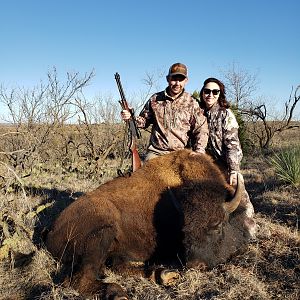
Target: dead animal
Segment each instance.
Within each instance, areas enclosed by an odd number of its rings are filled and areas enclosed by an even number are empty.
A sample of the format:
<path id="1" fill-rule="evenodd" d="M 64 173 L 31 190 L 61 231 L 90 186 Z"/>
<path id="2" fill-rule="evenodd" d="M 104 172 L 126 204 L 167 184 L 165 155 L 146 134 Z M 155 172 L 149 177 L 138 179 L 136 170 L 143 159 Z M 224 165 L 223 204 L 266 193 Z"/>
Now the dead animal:
<path id="1" fill-rule="evenodd" d="M 211 267 L 224 262 L 249 242 L 244 228 L 237 223 L 239 205 L 244 182 L 240 176 L 236 191 L 227 183 L 224 174 L 207 154 L 193 156 L 189 150 L 180 150 L 154 159 L 147 162 L 129 177 L 118 177 L 100 186 L 95 190 L 84 195 L 67 207 L 56 220 L 52 229 L 47 236 L 46 247 L 54 257 L 61 260 L 64 265 L 72 267 L 73 274 L 70 280 L 72 287 L 85 295 L 103 292 L 108 299 L 128 299 L 126 292 L 117 284 L 102 283 L 105 268 L 109 267 L 116 272 L 136 273 L 140 272 L 166 285 L 176 279 L 176 273 L 161 269 L 152 271 L 154 265 L 173 266 L 177 263 L 189 267 Z M 143 267 L 136 267 L 134 262 L 144 262 Z"/>

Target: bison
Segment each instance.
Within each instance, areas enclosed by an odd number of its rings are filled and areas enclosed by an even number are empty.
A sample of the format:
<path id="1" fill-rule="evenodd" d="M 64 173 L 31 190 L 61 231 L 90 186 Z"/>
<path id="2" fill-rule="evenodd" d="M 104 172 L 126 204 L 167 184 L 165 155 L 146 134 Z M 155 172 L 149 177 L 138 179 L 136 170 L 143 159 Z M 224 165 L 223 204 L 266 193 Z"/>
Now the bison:
<path id="1" fill-rule="evenodd" d="M 107 284 L 103 282 L 105 268 L 109 267 L 118 272 L 136 273 L 141 272 L 165 284 L 176 277 L 176 273 L 165 271 L 157 272 L 155 266 L 166 265 L 170 266 L 183 265 L 189 267 L 212 267 L 225 261 L 247 244 L 248 238 L 238 216 L 243 212 L 238 208 L 243 190 L 243 180 L 240 175 L 236 191 L 227 183 L 224 174 L 207 154 L 195 155 L 189 150 L 179 150 L 154 159 L 147 162 L 129 177 L 119 177 L 101 185 L 95 190 L 84 195 L 70 205 L 59 215 L 47 237 L 46 246 L 52 255 L 73 271 L 68 279 L 74 289 L 85 295 L 103 292 L 108 299 L 127 299 L 126 293 L 117 284 Z M 137 266 L 136 262 L 143 262 L 143 267 Z"/>

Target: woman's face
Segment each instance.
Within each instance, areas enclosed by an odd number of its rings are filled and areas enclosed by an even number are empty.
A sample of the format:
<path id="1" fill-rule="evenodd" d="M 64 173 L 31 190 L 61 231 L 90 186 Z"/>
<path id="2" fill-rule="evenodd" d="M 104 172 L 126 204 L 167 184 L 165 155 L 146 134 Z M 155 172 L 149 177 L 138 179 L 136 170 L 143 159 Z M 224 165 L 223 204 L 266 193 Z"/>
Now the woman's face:
<path id="1" fill-rule="evenodd" d="M 218 84 L 214 82 L 210 82 L 206 84 L 203 89 L 203 98 L 205 102 L 207 108 L 210 109 L 218 100 L 220 93 L 220 88 Z"/>

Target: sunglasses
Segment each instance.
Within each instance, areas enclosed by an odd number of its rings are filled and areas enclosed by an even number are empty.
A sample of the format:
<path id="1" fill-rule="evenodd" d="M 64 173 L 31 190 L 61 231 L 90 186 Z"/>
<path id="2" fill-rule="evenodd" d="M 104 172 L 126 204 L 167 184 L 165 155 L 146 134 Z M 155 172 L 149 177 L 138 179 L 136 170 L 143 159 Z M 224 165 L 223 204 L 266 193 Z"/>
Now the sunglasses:
<path id="1" fill-rule="evenodd" d="M 211 93 L 215 96 L 219 94 L 220 90 L 216 89 L 211 90 L 211 89 L 206 88 L 204 89 L 203 90 L 204 94 L 209 95 Z"/>

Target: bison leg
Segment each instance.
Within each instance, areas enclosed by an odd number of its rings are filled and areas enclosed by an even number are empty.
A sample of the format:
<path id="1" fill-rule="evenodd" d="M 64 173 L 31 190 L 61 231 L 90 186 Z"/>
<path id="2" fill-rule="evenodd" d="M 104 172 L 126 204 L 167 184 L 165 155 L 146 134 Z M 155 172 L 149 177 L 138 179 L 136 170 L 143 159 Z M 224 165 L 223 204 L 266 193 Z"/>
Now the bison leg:
<path id="1" fill-rule="evenodd" d="M 146 267 L 144 263 L 134 262 L 124 262 L 110 268 L 116 273 L 125 274 L 131 276 L 138 276 L 145 277 L 158 284 L 166 286 L 172 286 L 176 284 L 181 276 L 177 270 L 172 270 L 161 267 L 156 266 Z"/>
<path id="2" fill-rule="evenodd" d="M 81 266 L 78 271 L 74 276 L 72 282 L 72 286 L 82 294 L 85 295 L 92 295 L 98 293 L 105 294 L 106 299 L 128 299 L 127 295 L 119 285 L 115 284 L 104 284 L 101 280 L 104 276 L 105 262 L 108 256 L 110 248 L 115 238 L 115 230 L 110 226 L 103 227 L 90 233 L 87 238 L 84 245 L 85 249 L 82 259 Z"/>

